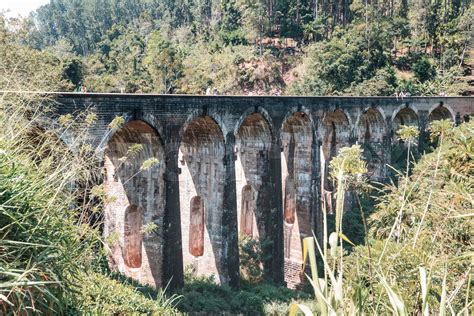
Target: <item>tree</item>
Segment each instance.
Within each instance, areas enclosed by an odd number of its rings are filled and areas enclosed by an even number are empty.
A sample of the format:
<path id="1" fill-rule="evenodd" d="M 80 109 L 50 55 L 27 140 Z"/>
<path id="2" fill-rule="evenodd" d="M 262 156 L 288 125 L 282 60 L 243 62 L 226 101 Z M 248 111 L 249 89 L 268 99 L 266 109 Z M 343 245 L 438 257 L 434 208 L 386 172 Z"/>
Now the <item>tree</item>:
<path id="1" fill-rule="evenodd" d="M 171 93 L 176 87 L 176 82 L 179 78 L 181 74 L 182 63 L 182 59 L 177 48 L 158 31 L 154 31 L 151 35 L 148 41 L 144 61 L 146 68 L 153 78 L 154 86 L 154 90 L 161 93 Z"/>

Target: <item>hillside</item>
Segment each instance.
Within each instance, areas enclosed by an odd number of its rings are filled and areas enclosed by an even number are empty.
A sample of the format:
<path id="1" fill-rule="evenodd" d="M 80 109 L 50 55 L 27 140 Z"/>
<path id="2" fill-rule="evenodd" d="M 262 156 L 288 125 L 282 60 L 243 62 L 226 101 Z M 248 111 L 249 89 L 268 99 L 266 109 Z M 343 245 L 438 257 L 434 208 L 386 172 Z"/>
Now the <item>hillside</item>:
<path id="1" fill-rule="evenodd" d="M 71 83 L 71 89 L 101 92 L 136 92 L 204 94 L 208 89 L 223 94 L 253 95 L 274 94 L 329 95 L 391 95 L 402 92 L 413 95 L 468 95 L 472 93 L 472 46 L 474 13 L 469 1 L 461 0 L 447 2 L 422 0 L 412 1 L 401 0 L 380 2 L 312 0 L 255 1 L 241 0 L 222 1 L 166 0 L 113 1 L 109 0 L 55 0 L 40 8 L 24 21 L 9 21 L 13 42 L 50 54 L 63 69 L 63 77 Z"/>

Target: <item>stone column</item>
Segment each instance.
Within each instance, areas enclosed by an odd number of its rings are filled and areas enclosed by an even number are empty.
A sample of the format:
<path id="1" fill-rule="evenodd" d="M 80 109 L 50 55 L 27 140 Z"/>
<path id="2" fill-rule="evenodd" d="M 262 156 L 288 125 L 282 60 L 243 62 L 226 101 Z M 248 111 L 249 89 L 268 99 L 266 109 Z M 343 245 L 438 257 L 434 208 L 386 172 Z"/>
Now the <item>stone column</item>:
<path id="1" fill-rule="evenodd" d="M 224 197 L 222 215 L 223 256 L 223 265 L 226 269 L 228 277 L 222 276 L 223 279 L 227 278 L 230 286 L 237 289 L 240 285 L 240 273 L 239 268 L 240 264 L 239 259 L 238 238 L 237 215 L 236 190 L 235 165 L 236 158 L 234 153 L 235 143 L 235 136 L 231 133 L 227 133 L 225 140 L 225 149 L 224 164 L 225 172 Z"/>
<path id="2" fill-rule="evenodd" d="M 318 135 L 316 129 L 313 130 L 312 151 L 312 174 L 311 178 L 312 188 L 312 201 L 311 210 L 312 224 L 312 228 L 317 239 L 320 244 L 322 244 L 323 236 L 323 220 L 322 207 L 321 186 L 321 177 L 325 177 L 321 173 L 321 164 L 320 149 L 321 143 L 318 139 Z"/>
<path id="3" fill-rule="evenodd" d="M 267 223 L 268 230 L 267 235 L 272 241 L 270 252 L 271 252 L 271 257 L 266 264 L 266 274 L 274 283 L 283 284 L 284 280 L 284 256 L 283 233 L 283 213 L 282 190 L 281 165 L 281 146 L 280 139 L 278 138 L 272 142 L 272 145 L 270 155 L 268 173 L 269 171 L 269 181 L 267 186 L 268 190 L 266 196 L 268 199 L 268 210 L 263 210 L 269 214 L 267 214 L 268 218 Z"/>
<path id="4" fill-rule="evenodd" d="M 163 273 L 164 277 L 163 284 L 168 284 L 171 289 L 182 287 L 184 283 L 182 250 L 181 231 L 181 227 L 179 189 L 179 183 L 178 176 L 180 172 L 178 165 L 178 158 L 179 142 L 176 137 L 167 138 L 165 146 L 166 154 L 166 166 L 165 177 L 166 197 L 164 227 L 165 244 L 163 254 L 164 269 Z M 180 131 L 176 127 L 169 135 L 178 135 Z"/>

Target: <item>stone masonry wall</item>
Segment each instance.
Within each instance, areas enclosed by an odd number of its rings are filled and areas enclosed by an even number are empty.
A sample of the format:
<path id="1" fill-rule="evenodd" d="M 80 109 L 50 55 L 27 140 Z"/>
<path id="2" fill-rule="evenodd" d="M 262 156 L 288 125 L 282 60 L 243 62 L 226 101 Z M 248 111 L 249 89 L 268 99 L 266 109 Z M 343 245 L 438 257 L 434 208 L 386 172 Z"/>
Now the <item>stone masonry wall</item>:
<path id="1" fill-rule="evenodd" d="M 216 123 L 210 117 L 196 118 L 190 123 L 184 134 L 180 148 L 179 163 L 181 170 L 179 177 L 181 228 L 183 259 L 185 269 L 189 269 L 196 275 L 215 275 L 217 282 L 227 283 L 226 275 L 220 273 L 224 263 L 222 254 L 223 250 L 222 222 L 220 214 L 223 207 L 223 195 L 224 173 L 223 161 L 224 155 L 224 141 L 222 133 Z M 196 196 L 202 201 L 202 207 L 196 205 L 193 211 L 192 201 Z M 191 248 L 199 248 L 200 244 L 202 249 L 194 254 Z M 203 221 L 203 225 L 196 225 L 194 221 Z"/>
<path id="2" fill-rule="evenodd" d="M 289 287 L 298 287 L 303 280 L 300 273 L 302 260 L 301 239 L 321 227 L 322 204 L 320 194 L 329 202 L 333 188 L 328 180 L 328 164 L 339 148 L 358 143 L 366 150 L 370 178 L 386 177 L 386 165 L 394 159 L 393 150 L 400 144 L 396 137 L 396 130 L 402 125 L 418 126 L 425 138 L 430 121 L 443 118 L 459 123 L 474 113 L 473 98 L 465 97 L 415 97 L 400 99 L 389 97 L 273 97 L 189 96 L 111 94 L 63 94 L 57 94 L 56 115 L 72 113 L 90 108 L 97 113 L 98 118 L 89 135 L 91 144 L 104 154 L 104 182 L 108 200 L 105 210 L 104 234 L 109 243 L 109 263 L 112 268 L 145 284 L 161 286 L 171 280 L 171 286 L 182 286 L 185 266 L 191 267 L 198 275 L 215 275 L 217 282 L 239 287 L 239 252 L 237 243 L 239 231 L 258 237 L 264 233 L 274 242 L 270 250 L 273 259 L 264 265 L 266 274 L 276 282 L 285 280 Z M 132 144 L 143 144 L 144 150 L 136 157 L 123 163 L 121 159 Z M 133 175 L 148 158 L 156 158 L 161 162 L 151 170 Z M 111 131 L 109 125 L 116 115 L 124 117 L 128 123 L 117 131 Z M 151 234 L 144 234 L 144 228 L 152 222 L 159 228 Z"/>
<path id="3" fill-rule="evenodd" d="M 127 124 L 113 135 L 106 150 L 104 168 L 105 175 L 104 187 L 108 197 L 105 204 L 105 210 L 104 237 L 108 240 L 110 249 L 109 262 L 111 268 L 119 271 L 129 277 L 152 286 L 162 286 L 162 250 L 164 244 L 162 230 L 165 208 L 164 183 L 163 179 L 164 167 L 164 154 L 158 135 L 149 125 L 140 121 L 134 121 Z M 159 161 L 158 165 L 148 170 L 140 172 L 140 169 L 145 160 L 156 157 Z M 151 232 L 145 233 L 142 228 L 148 224 L 155 224 L 157 229 Z M 135 155 L 130 155 L 129 150 L 136 144 L 142 146 Z"/>

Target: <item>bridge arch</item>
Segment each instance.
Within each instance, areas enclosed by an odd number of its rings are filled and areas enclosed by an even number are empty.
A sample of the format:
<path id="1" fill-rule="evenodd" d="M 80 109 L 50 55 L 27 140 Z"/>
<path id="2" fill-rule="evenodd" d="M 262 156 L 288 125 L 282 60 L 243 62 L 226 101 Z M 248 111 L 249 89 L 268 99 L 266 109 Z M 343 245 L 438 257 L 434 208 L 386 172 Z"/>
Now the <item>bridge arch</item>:
<path id="1" fill-rule="evenodd" d="M 118 242 L 108 245 L 111 250 L 109 255 L 114 268 L 139 282 L 153 286 L 160 286 L 162 278 L 162 249 L 164 245 L 162 230 L 156 230 L 145 233 L 144 228 L 148 224 L 157 225 L 163 222 L 165 203 L 165 189 L 164 176 L 165 168 L 164 151 L 160 137 L 154 128 L 142 120 L 130 120 L 111 135 L 104 153 L 104 188 L 107 196 L 105 205 L 104 236 L 118 235 Z"/>
<path id="2" fill-rule="evenodd" d="M 313 141 L 314 133 L 313 124 L 310 115 L 304 112 L 293 112 L 284 120 L 281 132 L 281 140 L 282 150 L 281 157 L 283 209 L 284 259 L 285 271 L 290 272 L 285 274 L 285 279 L 291 287 L 297 284 L 295 277 L 299 275 L 302 259 L 302 239 L 312 235 L 312 214 L 311 214 L 313 194 L 312 188 L 313 160 Z"/>
<path id="3" fill-rule="evenodd" d="M 381 112 L 376 108 L 369 108 L 360 114 L 357 121 L 356 132 L 357 139 L 363 150 L 363 154 L 367 163 L 369 176 L 376 179 L 380 179 L 384 177 L 385 173 L 384 170 L 384 166 L 386 158 L 386 149 L 384 145 L 384 138 L 387 134 L 387 128 L 385 120 Z"/>
<path id="4" fill-rule="evenodd" d="M 455 122 L 455 114 L 453 110 L 448 106 L 443 105 L 439 105 L 437 106 L 433 106 L 430 110 L 428 116 L 428 121 L 431 122 L 438 120 L 442 120 L 447 119 L 452 120 L 450 121 Z"/>
<path id="5" fill-rule="evenodd" d="M 269 201 L 265 201 L 265 194 L 269 191 L 271 149 L 273 142 L 273 135 L 270 123 L 260 112 L 253 112 L 246 116 L 241 123 L 236 134 L 236 144 L 235 148 L 237 156 L 235 164 L 236 176 L 237 204 L 238 225 L 241 233 L 256 239 L 260 237 L 265 237 L 265 232 L 267 228 L 266 220 Z"/>
<path id="6" fill-rule="evenodd" d="M 337 154 L 337 152 L 340 148 L 349 144 L 349 140 L 352 127 L 350 116 L 346 114 L 343 110 L 337 108 L 337 110 L 329 112 L 324 113 L 322 120 L 322 125 L 320 131 L 320 137 L 322 140 L 322 144 L 324 156 L 325 160 L 328 161 Z"/>
<path id="7" fill-rule="evenodd" d="M 238 133 L 242 124 L 248 117 L 249 116 L 253 114 L 259 114 L 266 122 L 267 123 L 273 138 L 276 136 L 275 127 L 271 117 L 268 112 L 264 108 L 260 107 L 254 108 L 256 107 L 252 107 L 247 109 L 243 112 L 243 113 L 239 118 L 234 128 L 234 134 L 236 137 Z"/>
<path id="8" fill-rule="evenodd" d="M 409 126 L 414 126 L 419 128 L 419 120 L 418 111 L 410 106 L 402 106 L 392 113 L 391 124 L 392 133 L 395 137 L 397 131 L 402 125 Z"/>
<path id="9" fill-rule="evenodd" d="M 74 141 L 77 136 L 72 133 L 67 129 L 60 125 L 58 121 L 42 116 L 32 122 L 31 129 L 37 129 L 37 131 L 41 131 L 53 135 L 65 145 L 66 145 L 71 152 L 76 153 L 79 151 Z"/>
<path id="10" fill-rule="evenodd" d="M 182 125 L 179 132 L 179 139 L 182 144 L 184 135 L 191 125 L 196 123 L 202 118 L 207 118 L 213 121 L 214 123 L 219 129 L 221 135 L 224 135 L 224 142 L 225 140 L 225 136 L 229 132 L 227 126 L 222 119 L 218 116 L 211 113 L 205 113 L 201 110 L 195 110 L 190 114 L 188 115 L 185 121 Z M 229 130 L 232 131 L 232 128 Z"/>
<path id="11" fill-rule="evenodd" d="M 211 116 L 198 116 L 188 122 L 184 128 L 179 149 L 178 165 L 181 171 L 179 175 L 179 194 L 183 259 L 183 265 L 185 269 L 191 269 L 197 275 L 216 275 L 222 283 L 222 270 L 225 264 L 224 259 L 224 237 L 222 233 L 222 215 L 224 196 L 225 168 L 224 164 L 225 146 L 224 134 L 216 121 Z M 201 217 L 204 221 L 203 225 L 198 224 Z"/>
<path id="12" fill-rule="evenodd" d="M 350 137 L 352 129 L 352 125 L 350 120 L 350 116 L 341 109 L 336 109 L 336 110 L 324 113 L 320 131 L 321 146 L 320 151 L 320 161 L 321 191 L 322 209 L 331 214 L 333 210 L 333 194 L 335 189 L 332 181 L 330 178 L 330 162 L 337 154 L 340 148 L 349 145 Z"/>

